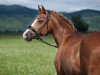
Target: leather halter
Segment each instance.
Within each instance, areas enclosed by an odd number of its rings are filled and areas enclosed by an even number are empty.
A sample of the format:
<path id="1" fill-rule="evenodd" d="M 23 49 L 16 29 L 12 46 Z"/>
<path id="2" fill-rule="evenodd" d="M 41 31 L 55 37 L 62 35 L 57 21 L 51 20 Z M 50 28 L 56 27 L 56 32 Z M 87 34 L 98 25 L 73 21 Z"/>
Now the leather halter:
<path id="1" fill-rule="evenodd" d="M 47 10 L 48 12 L 47 16 L 43 23 L 42 22 L 41 27 L 37 30 L 35 30 L 32 26 L 28 26 L 28 29 L 31 29 L 35 34 L 35 36 L 33 37 L 38 38 L 40 37 L 40 33 L 46 24 L 47 26 L 47 31 L 48 29 L 48 22 L 51 16 L 51 11 Z"/>
<path id="2" fill-rule="evenodd" d="M 45 41 L 41 38 L 40 37 L 40 33 L 46 24 L 47 26 L 47 32 L 48 30 L 48 22 L 51 16 L 51 11 L 47 10 L 48 12 L 48 14 L 45 20 L 41 25 L 41 27 L 37 30 L 36 30 L 31 26 L 28 27 L 28 29 L 31 29 L 35 34 L 34 38 L 50 46 L 57 48 L 57 46 L 51 44 Z"/>

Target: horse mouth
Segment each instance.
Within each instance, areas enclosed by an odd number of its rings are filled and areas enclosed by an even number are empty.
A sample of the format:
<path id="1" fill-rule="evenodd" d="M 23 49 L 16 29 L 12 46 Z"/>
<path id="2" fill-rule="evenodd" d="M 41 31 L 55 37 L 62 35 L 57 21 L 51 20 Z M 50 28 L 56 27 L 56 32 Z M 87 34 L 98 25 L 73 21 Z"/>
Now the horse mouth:
<path id="1" fill-rule="evenodd" d="M 23 39 L 28 42 L 32 41 L 33 37 L 31 33 L 27 33 L 29 34 L 23 34 Z"/>
<path id="2" fill-rule="evenodd" d="M 23 39 L 28 42 L 32 41 L 33 38 L 32 37 L 24 36 Z"/>

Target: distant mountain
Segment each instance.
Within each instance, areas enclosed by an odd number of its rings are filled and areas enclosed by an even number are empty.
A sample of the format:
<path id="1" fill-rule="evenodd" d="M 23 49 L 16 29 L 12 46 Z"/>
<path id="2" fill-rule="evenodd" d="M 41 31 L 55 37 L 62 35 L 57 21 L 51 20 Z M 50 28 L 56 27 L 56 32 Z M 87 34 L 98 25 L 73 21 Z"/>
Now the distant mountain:
<path id="1" fill-rule="evenodd" d="M 87 31 L 100 31 L 100 11 L 88 9 L 84 10 L 82 10 L 74 12 L 69 13 L 63 12 L 62 12 L 66 17 L 70 17 L 71 18 L 75 16 L 81 16 L 85 22 L 89 24 L 89 30 Z"/>
<path id="2" fill-rule="evenodd" d="M 100 15 L 100 11 L 89 9 L 84 9 L 86 10 L 82 10 L 74 12 L 69 13 L 63 12 L 62 13 L 66 16 L 70 16 L 68 17 L 72 16 L 70 17 L 75 16 L 87 16 L 96 15 Z"/>
<path id="3" fill-rule="evenodd" d="M 11 6 L 5 5 L 0 5 L 0 32 L 6 32 L 4 31 L 9 32 L 23 32 L 30 24 L 31 26 L 31 24 L 36 16 L 37 16 L 38 12 L 37 10 L 33 9 L 29 9 L 29 8 L 17 5 L 9 5 Z M 65 16 L 70 18 L 74 16 L 82 16 L 82 17 L 89 25 L 89 31 L 100 31 L 100 11 L 87 9 L 85 10 L 84 10 L 68 13 L 64 12 L 60 12 Z"/>
<path id="4" fill-rule="evenodd" d="M 10 5 L 12 6 L 4 5 L 0 5 L 0 32 L 6 32 L 4 31 L 9 32 L 23 32 L 27 27 L 27 26 L 31 25 L 31 24 L 33 21 L 35 17 L 38 13 L 38 11 L 34 9 L 29 9 L 29 8 L 17 5 Z"/>
<path id="5" fill-rule="evenodd" d="M 12 5 L 10 6 L 6 5 L 0 5 L 0 12 L 1 16 L 3 14 L 9 15 L 22 14 L 37 14 L 38 11 L 34 9 L 30 9 L 26 7 L 17 5 Z"/>

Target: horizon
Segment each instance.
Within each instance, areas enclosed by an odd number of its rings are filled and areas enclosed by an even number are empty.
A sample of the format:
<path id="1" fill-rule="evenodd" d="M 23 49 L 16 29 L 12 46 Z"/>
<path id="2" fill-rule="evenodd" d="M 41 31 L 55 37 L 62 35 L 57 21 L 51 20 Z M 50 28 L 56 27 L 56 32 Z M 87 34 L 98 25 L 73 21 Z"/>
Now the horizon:
<path id="1" fill-rule="evenodd" d="M 82 9 L 78 10 L 69 12 L 63 11 L 57 11 L 60 12 L 71 13 L 80 11 L 87 10 L 100 11 L 100 10 L 92 9 Z M 19 6 L 23 7 L 34 10 L 38 10 L 39 9 L 30 8 L 25 6 L 14 4 L 15 5 L 10 5 L 0 4 L 0 6 Z M 47 10 L 49 10 L 48 8 Z M 55 9 L 54 11 L 56 11 Z"/>
<path id="2" fill-rule="evenodd" d="M 63 0 L 49 0 L 51 1 L 47 0 L 12 0 L 14 1 L 10 0 L 0 0 L 0 5 L 19 5 L 27 7 L 33 9 L 37 9 L 38 5 L 43 5 L 46 9 L 51 10 L 55 10 L 59 12 L 73 12 L 87 9 L 96 10 L 100 11 L 100 1 L 98 0 L 93 1 L 89 0 L 85 0 L 83 1 L 79 0 L 73 1 L 75 0 L 65 0 L 67 1 Z"/>

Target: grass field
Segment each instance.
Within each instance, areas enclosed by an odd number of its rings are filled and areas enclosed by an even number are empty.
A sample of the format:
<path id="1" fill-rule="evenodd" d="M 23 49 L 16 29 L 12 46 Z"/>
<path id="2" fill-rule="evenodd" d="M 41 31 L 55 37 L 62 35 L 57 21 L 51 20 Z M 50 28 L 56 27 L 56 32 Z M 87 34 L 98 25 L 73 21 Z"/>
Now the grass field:
<path id="1" fill-rule="evenodd" d="M 54 66 L 54 57 L 56 53 L 57 49 L 44 44 L 36 40 L 32 40 L 34 41 L 27 43 L 29 42 L 25 42 L 22 38 L 22 36 L 16 35 L 0 35 L 0 75 L 56 75 L 55 69 Z M 42 37 L 49 42 L 54 44 L 54 41 L 51 36 L 47 37 Z"/>

